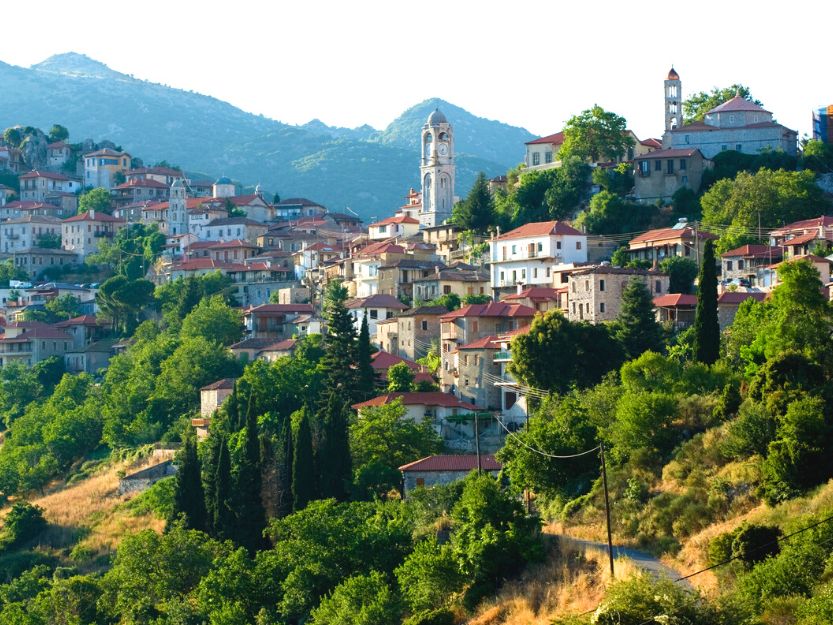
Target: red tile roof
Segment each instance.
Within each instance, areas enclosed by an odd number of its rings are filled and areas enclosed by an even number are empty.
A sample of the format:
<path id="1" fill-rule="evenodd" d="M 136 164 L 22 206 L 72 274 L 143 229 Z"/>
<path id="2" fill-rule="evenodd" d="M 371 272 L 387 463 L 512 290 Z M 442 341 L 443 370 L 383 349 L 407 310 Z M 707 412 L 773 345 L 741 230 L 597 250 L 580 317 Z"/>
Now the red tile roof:
<path id="1" fill-rule="evenodd" d="M 160 189 L 169 189 L 168 185 L 152 178 L 131 178 L 131 179 L 113 188 L 116 189 L 126 189 L 136 187 L 146 187 Z"/>
<path id="2" fill-rule="evenodd" d="M 501 301 L 510 301 L 524 299 L 529 299 L 533 301 L 543 301 L 558 300 L 559 289 L 548 287 L 530 287 L 525 289 L 520 293 L 511 294 L 502 297 Z"/>
<path id="3" fill-rule="evenodd" d="M 312 304 L 264 304 L 249 308 L 244 311 L 245 314 L 260 313 L 313 313 L 314 309 Z"/>
<path id="4" fill-rule="evenodd" d="M 470 304 L 440 317 L 442 322 L 459 318 L 472 317 L 533 317 L 536 311 L 532 308 L 521 304 L 514 304 L 503 302 L 491 302 L 487 304 Z"/>
<path id="5" fill-rule="evenodd" d="M 400 224 L 398 223 L 418 225 L 420 223 L 419 220 L 405 216 L 399 215 L 397 216 L 389 217 L 380 221 L 373 223 L 369 227 L 391 224 Z"/>
<path id="6" fill-rule="evenodd" d="M 107 325 L 97 319 L 95 315 L 83 315 L 62 321 L 55 324 L 55 327 L 61 328 L 73 326 L 100 326 Z"/>
<path id="7" fill-rule="evenodd" d="M 706 114 L 730 112 L 760 112 L 769 113 L 769 111 L 739 95 L 737 95 L 729 100 L 708 111 Z"/>
<path id="8" fill-rule="evenodd" d="M 58 173 L 45 171 L 34 170 L 20 176 L 20 179 L 26 179 L 45 178 L 60 181 L 69 181 L 70 179 L 66 176 L 62 174 Z"/>
<path id="9" fill-rule="evenodd" d="M 61 220 L 65 223 L 87 221 L 110 222 L 126 223 L 124 219 L 117 218 L 101 211 L 88 211 L 63 220 Z M 94 212 L 94 216 L 90 214 Z"/>
<path id="10" fill-rule="evenodd" d="M 346 301 L 345 305 L 347 309 L 376 308 L 384 308 L 400 310 L 406 310 L 408 307 L 395 297 L 387 294 L 375 294 L 365 298 L 354 298 Z"/>
<path id="11" fill-rule="evenodd" d="M 415 362 L 401 357 L 383 350 L 380 350 L 371 355 L 371 365 L 375 370 L 382 371 L 386 371 L 392 366 L 401 362 L 404 362 L 411 370 L 415 372 L 420 370 L 419 365 Z M 396 321 L 392 319 L 388 321 Z"/>
<path id="12" fill-rule="evenodd" d="M 797 221 L 777 229 L 772 230 L 770 234 L 779 235 L 789 233 L 796 230 L 805 230 L 813 228 L 824 227 L 833 227 L 833 216 L 822 215 L 818 217 L 810 219 Z"/>
<path id="13" fill-rule="evenodd" d="M 782 248 L 777 246 L 773 247 L 761 244 L 747 244 L 726 252 L 721 255 L 722 258 L 744 257 L 753 258 L 768 258 L 770 255 L 780 257 L 782 256 L 783 252 Z"/>
<path id="14" fill-rule="evenodd" d="M 630 240 L 630 244 L 648 242 L 671 240 L 681 238 L 694 239 L 694 230 L 689 225 L 684 228 L 665 228 L 650 230 Z M 697 235 L 698 239 L 714 239 L 719 238 L 710 233 L 698 230 Z"/>
<path id="15" fill-rule="evenodd" d="M 274 343 L 263 349 L 263 351 L 289 351 L 295 348 L 295 347 L 298 342 L 296 339 L 286 339 L 281 341 Z"/>
<path id="16" fill-rule="evenodd" d="M 718 304 L 734 305 L 739 304 L 748 299 L 754 299 L 760 302 L 766 298 L 767 293 L 756 292 L 725 291 L 718 296 Z"/>
<path id="17" fill-rule="evenodd" d="M 674 294 L 668 294 L 656 297 L 652 300 L 655 307 L 667 307 L 694 308 L 697 304 L 697 296 L 693 295 L 676 293 Z"/>
<path id="18" fill-rule="evenodd" d="M 372 256 L 384 253 L 395 254 L 405 254 L 405 248 L 389 241 L 381 241 L 379 242 L 369 244 L 357 252 L 354 256 L 361 257 Z"/>
<path id="19" fill-rule="evenodd" d="M 652 147 L 658 149 L 662 147 L 662 144 L 660 140 L 653 138 L 648 138 L 640 141 L 641 144 L 648 147 Z"/>
<path id="20" fill-rule="evenodd" d="M 107 156 L 114 156 L 118 157 L 127 156 L 131 156 L 126 152 L 119 152 L 108 148 L 104 148 L 93 152 L 87 153 L 82 156 L 86 157 Z"/>
<path id="21" fill-rule="evenodd" d="M 792 245 L 800 245 L 804 244 L 809 243 L 818 239 L 824 238 L 818 235 L 820 234 L 816 231 L 817 232 L 811 232 L 793 237 L 793 238 L 783 240 L 781 244 L 785 246 Z"/>
<path id="22" fill-rule="evenodd" d="M 561 145 L 564 141 L 564 135 L 563 131 L 557 133 L 539 138 L 525 143 L 526 145 L 539 144 L 544 144 Z"/>
<path id="23" fill-rule="evenodd" d="M 478 466 L 476 454 L 465 454 L 463 455 L 441 455 L 431 456 L 400 466 L 399 470 L 403 472 L 417 471 L 432 472 L 441 472 L 448 471 L 459 472 L 476 470 Z M 490 454 L 483 454 L 481 458 L 481 468 L 486 471 L 501 471 L 502 465 Z"/>
<path id="24" fill-rule="evenodd" d="M 491 335 L 476 340 L 465 345 L 458 347 L 458 350 L 469 349 L 498 349 L 495 343 L 498 340 L 496 336 Z"/>
<path id="25" fill-rule="evenodd" d="M 543 222 L 534 222 L 525 224 L 498 237 L 497 240 L 504 240 L 531 237 L 553 235 L 574 235 L 583 236 L 583 234 L 564 221 L 547 221 Z"/>
<path id="26" fill-rule="evenodd" d="M 473 404 L 463 401 L 451 394 L 438 391 L 420 392 L 417 391 L 413 392 L 402 392 L 388 393 L 379 396 L 367 401 L 355 404 L 351 407 L 358 409 L 369 407 L 376 407 L 386 405 L 391 403 L 397 399 L 401 398 L 403 405 L 415 405 L 434 406 L 452 408 L 460 408 L 473 411 L 477 409 Z"/>
<path id="27" fill-rule="evenodd" d="M 233 389 L 236 378 L 224 378 L 205 386 L 200 389 L 205 391 L 212 390 L 229 389 Z"/>

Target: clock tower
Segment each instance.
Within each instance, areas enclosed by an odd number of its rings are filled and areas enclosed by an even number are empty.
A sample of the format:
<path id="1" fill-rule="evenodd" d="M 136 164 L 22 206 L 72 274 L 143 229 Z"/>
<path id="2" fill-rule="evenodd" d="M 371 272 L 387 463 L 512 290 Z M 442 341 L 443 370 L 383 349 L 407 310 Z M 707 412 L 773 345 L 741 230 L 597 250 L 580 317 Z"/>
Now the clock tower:
<path id="1" fill-rule="evenodd" d="M 450 217 L 455 198 L 454 191 L 455 173 L 453 131 L 444 114 L 437 109 L 429 115 L 421 133 L 422 156 L 420 168 L 422 196 L 422 209 L 419 215 L 421 227 L 432 227 L 441 224 Z"/>

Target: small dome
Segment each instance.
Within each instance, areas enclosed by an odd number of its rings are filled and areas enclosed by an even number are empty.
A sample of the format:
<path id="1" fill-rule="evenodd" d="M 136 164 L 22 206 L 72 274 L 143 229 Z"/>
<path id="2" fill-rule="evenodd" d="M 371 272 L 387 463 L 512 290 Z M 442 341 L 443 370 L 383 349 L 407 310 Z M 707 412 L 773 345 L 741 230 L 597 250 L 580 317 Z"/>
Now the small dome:
<path id="1" fill-rule="evenodd" d="M 214 184 L 217 185 L 226 185 L 233 184 L 231 180 L 227 177 L 223 176 L 219 178 L 218 178 Z"/>
<path id="2" fill-rule="evenodd" d="M 679 76 L 678 74 L 673 67 L 672 67 L 669 72 L 667 78 L 667 80 L 679 80 Z"/>
<path id="3" fill-rule="evenodd" d="M 429 116 L 427 120 L 427 126 L 436 126 L 442 123 L 448 123 L 446 118 L 444 114 L 437 108 Z"/>

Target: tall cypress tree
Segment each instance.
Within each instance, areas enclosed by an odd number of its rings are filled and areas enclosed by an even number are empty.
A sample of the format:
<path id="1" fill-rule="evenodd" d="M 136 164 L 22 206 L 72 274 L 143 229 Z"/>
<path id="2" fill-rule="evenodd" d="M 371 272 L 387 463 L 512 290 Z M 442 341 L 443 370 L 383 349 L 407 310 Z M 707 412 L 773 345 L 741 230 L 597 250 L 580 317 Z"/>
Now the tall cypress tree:
<path id="1" fill-rule="evenodd" d="M 316 479 L 313 451 L 312 434 L 309 421 L 308 411 L 304 408 L 294 440 L 294 451 L 292 459 L 292 482 L 293 508 L 296 512 L 306 507 L 307 503 L 316 497 L 315 487 Z"/>
<path id="2" fill-rule="evenodd" d="M 218 446 L 217 465 L 213 488 L 213 502 L 212 507 L 213 515 L 212 528 L 214 536 L 220 539 L 228 539 L 234 537 L 235 521 L 231 498 L 232 494 L 231 463 L 226 438 L 220 438 Z"/>
<path id="3" fill-rule="evenodd" d="M 326 387 L 330 390 L 334 390 L 343 397 L 353 399 L 357 386 L 356 365 L 357 357 L 356 333 L 352 318 L 345 305 L 347 290 L 337 282 L 332 282 L 328 286 L 324 304 L 324 310 L 327 323 L 327 333 L 324 340 L 325 352 L 323 363 L 327 372 Z"/>
<path id="4" fill-rule="evenodd" d="M 348 433 L 349 407 L 344 398 L 336 392 L 331 390 L 318 415 L 322 432 L 318 456 L 319 482 L 320 493 L 323 498 L 334 498 L 340 501 L 345 501 L 348 496 L 352 470 Z"/>
<path id="5" fill-rule="evenodd" d="M 207 530 L 207 523 L 205 502 L 202 482 L 200 462 L 197 453 L 195 437 L 191 435 L 185 439 L 183 447 L 179 452 L 178 469 L 175 479 L 175 486 L 173 508 L 173 514 L 168 524 L 182 517 L 185 528 L 203 531 Z"/>
<path id="6" fill-rule="evenodd" d="M 375 395 L 375 389 L 376 375 L 371 363 L 371 346 L 368 326 L 367 315 L 365 312 L 362 323 L 358 339 L 357 352 L 357 384 L 356 393 L 354 397 L 357 401 L 364 401 L 369 399 Z"/>
<path id="7" fill-rule="evenodd" d="M 720 334 L 717 305 L 717 281 L 716 264 L 713 240 L 707 240 L 704 247 L 703 260 L 698 281 L 698 300 L 695 317 L 694 328 L 694 344 L 695 358 L 702 363 L 709 364 L 715 363 L 719 357 L 720 341 Z"/>
<path id="8" fill-rule="evenodd" d="M 488 181 L 484 172 L 480 172 L 477 177 L 469 193 L 465 199 L 454 206 L 451 221 L 465 230 L 471 230 L 484 235 L 490 226 L 494 225 L 495 218 L 494 209 L 494 201 L 488 187 Z"/>
<path id="9" fill-rule="evenodd" d="M 264 546 L 263 531 L 265 527 L 265 514 L 261 497 L 262 480 L 261 475 L 260 443 L 258 432 L 257 418 L 253 410 L 249 410 L 246 419 L 245 443 L 242 456 L 235 476 L 236 528 L 235 536 L 238 543 L 246 548 L 252 553 Z"/>
<path id="10" fill-rule="evenodd" d="M 632 359 L 637 357 L 647 350 L 661 352 L 664 346 L 661 327 L 656 321 L 651 294 L 648 288 L 641 280 L 634 279 L 629 281 L 622 293 L 621 309 L 617 319 L 616 337 L 621 343 L 627 358 Z"/>
<path id="11" fill-rule="evenodd" d="M 274 462 L 275 466 L 276 496 L 276 517 L 281 518 L 290 514 L 293 509 L 293 496 L 292 492 L 293 472 L 293 443 L 291 422 L 289 416 L 281 419 L 274 446 L 275 450 Z"/>

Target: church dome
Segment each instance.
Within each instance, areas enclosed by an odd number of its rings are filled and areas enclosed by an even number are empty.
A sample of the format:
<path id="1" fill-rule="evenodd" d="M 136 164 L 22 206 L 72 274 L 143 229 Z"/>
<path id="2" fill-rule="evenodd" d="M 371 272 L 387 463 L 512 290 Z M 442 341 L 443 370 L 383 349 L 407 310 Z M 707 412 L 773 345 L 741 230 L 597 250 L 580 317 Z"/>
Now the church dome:
<path id="1" fill-rule="evenodd" d="M 447 119 L 443 113 L 437 108 L 429 116 L 427 120 L 427 126 L 436 126 L 442 123 L 448 123 Z"/>
<path id="2" fill-rule="evenodd" d="M 673 67 L 672 67 L 669 72 L 667 78 L 667 80 L 679 80 L 679 76 L 678 74 Z"/>
<path id="3" fill-rule="evenodd" d="M 227 177 L 223 176 L 219 178 L 218 178 L 214 184 L 217 185 L 228 185 L 233 184 L 231 180 Z"/>

